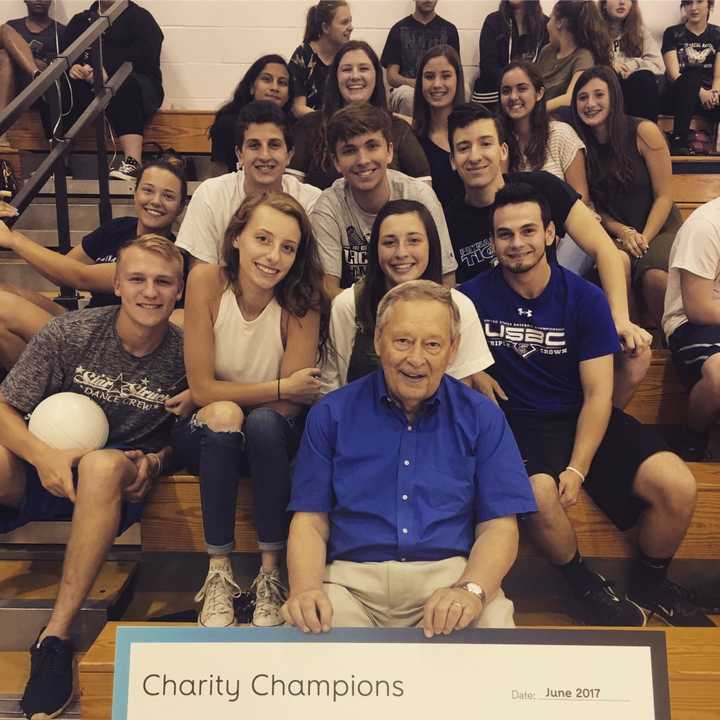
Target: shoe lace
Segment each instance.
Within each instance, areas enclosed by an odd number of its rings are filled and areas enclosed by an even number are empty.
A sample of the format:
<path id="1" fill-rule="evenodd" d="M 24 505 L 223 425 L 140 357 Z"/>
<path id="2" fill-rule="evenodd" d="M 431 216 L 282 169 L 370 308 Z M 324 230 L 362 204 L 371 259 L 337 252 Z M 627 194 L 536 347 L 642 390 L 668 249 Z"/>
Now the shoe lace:
<path id="1" fill-rule="evenodd" d="M 61 642 L 44 641 L 39 647 L 35 656 L 37 658 L 36 662 L 32 664 L 31 676 L 34 677 L 48 673 L 58 676 L 62 676 L 66 671 L 68 659 L 68 650 Z"/>
<path id="2" fill-rule="evenodd" d="M 698 612 L 697 598 L 695 594 L 687 589 L 665 578 L 661 586 L 660 601 L 661 605 L 669 605 L 676 613 L 687 616 L 692 615 Z"/>
<path id="3" fill-rule="evenodd" d="M 623 604 L 621 599 L 615 590 L 615 583 L 597 574 L 597 581 L 590 586 L 586 592 L 585 597 L 594 599 L 601 607 L 605 609 L 610 617 L 615 616 L 620 610 Z"/>
<path id="4" fill-rule="evenodd" d="M 205 600 L 204 607 L 212 614 L 223 612 L 231 606 L 230 598 L 234 598 L 238 597 L 242 594 L 242 590 L 237 584 L 229 572 L 222 568 L 214 568 L 209 570 L 208 574 L 202 587 L 195 596 L 195 602 L 201 602 Z"/>
<path id="5" fill-rule="evenodd" d="M 270 606 L 280 607 L 285 601 L 287 591 L 276 573 L 266 573 L 261 571 L 254 581 L 251 586 L 251 591 L 254 590 L 257 598 L 256 603 L 259 612 L 270 611 Z"/>

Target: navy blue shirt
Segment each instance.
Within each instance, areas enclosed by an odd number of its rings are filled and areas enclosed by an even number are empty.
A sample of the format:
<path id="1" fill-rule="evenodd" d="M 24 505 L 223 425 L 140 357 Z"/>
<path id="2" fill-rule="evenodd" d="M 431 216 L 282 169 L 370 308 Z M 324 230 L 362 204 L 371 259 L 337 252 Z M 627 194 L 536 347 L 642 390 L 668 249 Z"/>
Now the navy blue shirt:
<path id="1" fill-rule="evenodd" d="M 388 395 L 381 369 L 326 396 L 309 412 L 296 463 L 292 486 L 291 511 L 328 513 L 330 528 L 327 559 L 362 562 L 439 560 L 455 556 L 467 556 L 472 548 L 476 523 L 538 509 L 515 440 L 501 411 L 483 395 L 444 375 L 436 394 L 424 404 L 412 424 Z"/>
<path id="2" fill-rule="evenodd" d="M 621 349 L 606 297 L 600 289 L 559 265 L 552 263 L 550 281 L 541 294 L 535 299 L 524 299 L 507 285 L 500 267 L 478 276 L 458 287 L 475 305 L 495 361 L 487 371 L 497 379 L 508 396 L 506 409 L 512 411 L 538 412 L 549 415 L 566 415 L 576 413 L 582 408 L 583 394 L 579 371 L 581 361 L 612 354 Z"/>

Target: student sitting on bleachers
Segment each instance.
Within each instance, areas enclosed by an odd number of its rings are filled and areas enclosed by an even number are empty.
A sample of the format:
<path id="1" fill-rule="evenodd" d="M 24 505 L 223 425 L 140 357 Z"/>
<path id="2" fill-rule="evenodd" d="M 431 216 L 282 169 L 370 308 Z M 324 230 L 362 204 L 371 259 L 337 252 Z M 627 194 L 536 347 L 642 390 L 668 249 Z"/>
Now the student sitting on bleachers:
<path id="1" fill-rule="evenodd" d="M 555 228 L 560 237 L 567 234 L 593 258 L 610 305 L 623 351 L 616 356 L 615 405 L 621 408 L 627 404 L 646 373 L 650 363 L 650 334 L 630 321 L 622 257 L 594 215 L 571 187 L 553 175 L 544 171 L 503 175 L 500 168 L 507 160 L 508 150 L 498 118 L 481 106 L 465 105 L 455 109 L 449 119 L 449 138 L 453 162 L 465 186 L 465 195 L 451 204 L 447 213 L 454 251 L 459 263 L 457 278 L 462 282 L 490 269 L 496 261 L 492 239 L 491 212 L 496 193 L 508 183 L 521 182 L 531 184 L 549 200 Z"/>
<path id="2" fill-rule="evenodd" d="M 327 632 L 333 627 L 422 627 L 427 638 L 469 627 L 514 627 L 512 602 L 505 597 L 500 584 L 516 559 L 518 544 L 517 514 L 535 511 L 536 506 L 516 444 L 501 411 L 485 398 L 444 373 L 458 345 L 460 318 L 449 289 L 428 280 L 416 280 L 395 286 L 380 301 L 374 338 L 380 369 L 326 396 L 310 411 L 294 471 L 290 510 L 294 512 L 288 546 L 290 596 L 282 610 L 285 620 L 306 632 Z"/>
<path id="3" fill-rule="evenodd" d="M 178 233 L 177 245 L 192 256 L 191 262 L 221 263 L 223 241 L 228 224 L 246 196 L 260 192 L 284 192 L 295 198 L 308 214 L 320 195 L 320 190 L 284 173 L 292 156 L 293 142 L 286 114 L 274 103 L 257 101 L 249 104 L 240 112 L 235 128 L 236 155 L 241 168 L 235 172 L 206 180 L 194 192 Z"/>
<path id="4" fill-rule="evenodd" d="M 332 352 L 328 353 L 322 368 L 323 391 L 328 392 L 366 375 L 376 369 L 379 361 L 373 343 L 378 305 L 388 290 L 404 282 L 421 278 L 442 283 L 441 246 L 436 226 L 431 214 L 422 203 L 412 200 L 392 200 L 381 209 L 373 223 L 368 248 L 367 276 L 350 287 L 345 289 L 333 299 L 330 326 Z M 461 331 L 458 349 L 447 370 L 447 374 L 461 380 L 482 372 L 486 383 L 492 380 L 483 371 L 493 363 L 476 311 L 466 297 L 454 289 L 450 291 L 460 313 Z"/>
<path id="5" fill-rule="evenodd" d="M 344 288 L 363 278 L 366 271 L 368 239 L 376 215 L 389 200 L 402 199 L 418 200 L 428 208 L 436 224 L 441 239 L 443 279 L 446 284 L 453 285 L 456 264 L 442 208 L 432 189 L 424 182 L 388 168 L 392 160 L 394 151 L 390 116 L 385 110 L 365 103 L 353 103 L 335 113 L 328 126 L 328 146 L 337 170 L 344 176 L 322 193 L 311 214 L 325 277 L 325 291 L 331 299 Z"/>
<path id="6" fill-rule="evenodd" d="M 114 288 L 117 252 L 123 244 L 148 233 L 159 234 L 174 240 L 172 228 L 184 205 L 187 189 L 184 173 L 175 161 L 161 158 L 147 163 L 143 168 L 134 195 L 134 206 L 137 216 L 115 218 L 84 237 L 81 243 L 63 255 L 28 238 L 18 231 L 11 231 L 0 221 L 0 247 L 13 251 L 39 273 L 53 283 L 92 292 L 88 308 L 120 304 Z M 0 367 L 11 368 L 32 337 L 54 317 L 65 313 L 66 309 L 40 293 L 0 282 Z M 0 201 L 0 217 L 14 217 L 17 211 L 9 204 Z M 179 312 L 172 319 L 178 324 L 182 324 Z M 182 299 L 177 305 L 182 308 Z"/>
<path id="7" fill-rule="evenodd" d="M 659 326 L 662 317 L 670 249 L 682 219 L 672 200 L 672 164 L 665 138 L 654 122 L 627 117 L 624 112 L 622 91 L 615 73 L 607 67 L 596 67 L 584 72 L 576 84 L 573 96 L 572 111 L 575 125 L 587 148 L 588 176 L 591 180 L 590 196 L 607 232 L 631 260 L 633 284 L 639 287 L 652 320 Z"/>
<path id="8" fill-rule="evenodd" d="M 136 181 L 141 170 L 143 139 L 145 122 L 160 108 L 164 98 L 160 57 L 164 37 L 162 31 L 150 12 L 130 0 L 127 8 L 102 35 L 103 74 L 113 75 L 126 60 L 132 63 L 132 73 L 115 93 L 106 111 L 122 152 L 120 164 L 110 172 L 110 177 Z M 93 82 L 93 70 L 88 49 L 68 71 L 72 84 L 73 105 L 65 127 L 70 127 L 79 117 L 94 97 Z M 74 16 L 69 22 L 63 35 L 61 49 L 65 51 L 98 17 L 98 13 L 108 10 L 115 0 L 96 0 L 89 9 Z"/>
<path id="9" fill-rule="evenodd" d="M 449 45 L 438 45 L 427 52 L 421 60 L 418 69 L 418 82 L 415 88 L 413 119 L 413 129 L 427 158 L 429 164 L 433 188 L 444 209 L 451 200 L 463 192 L 463 183 L 451 165 L 447 133 L 447 119 L 454 106 L 464 103 L 465 92 L 462 66 L 460 58 L 456 51 Z"/>
<path id="10" fill-rule="evenodd" d="M 701 460 L 705 458 L 708 441 L 708 430 L 717 419 L 720 408 L 720 340 L 720 306 L 717 299 L 720 289 L 720 198 L 709 202 L 697 209 L 686 219 L 677 235 L 670 254 L 668 282 L 662 326 L 672 354 L 673 362 L 681 378 L 690 390 L 688 406 L 688 436 L 685 440 L 685 457 L 690 460 Z"/>
<path id="11" fill-rule="evenodd" d="M 72 625 L 100 571 L 116 535 L 140 519 L 145 495 L 170 459 L 169 439 L 175 413 L 185 412 L 189 391 L 180 392 L 185 382 L 181 331 L 168 322 L 183 288 L 181 253 L 168 239 L 150 233 L 120 249 L 115 286 L 122 306 L 85 310 L 55 318 L 36 336 L 0 386 L 0 534 L 32 522 L 72 519 L 72 529 L 65 555 L 62 579 L 51 617 L 30 650 L 32 670 L 20 705 L 27 718 L 56 717 L 73 697 L 73 649 L 70 641 Z M 109 436 L 104 450 L 55 450 L 30 432 L 23 419 L 44 399 L 58 392 L 72 392 L 91 397 L 103 410 L 109 422 Z"/>
<path id="12" fill-rule="evenodd" d="M 238 480 L 249 472 L 253 481 L 255 516 L 262 566 L 253 585 L 257 599 L 252 623 L 261 627 L 283 624 L 279 612 L 286 596 L 279 575 L 280 558 L 287 539 L 289 517 L 286 511 L 290 495 L 290 463 L 296 451 L 304 422 L 304 407 L 318 399 L 321 386 L 316 362 L 320 337 L 326 335 L 327 311 L 315 242 L 309 220 L 300 204 L 287 194 L 273 192 L 248 196 L 230 221 L 223 243 L 223 267 L 203 264 L 191 270 L 187 297 L 185 354 L 188 380 L 198 411 L 175 429 L 172 443 L 184 467 L 200 475 L 204 533 L 211 566 L 196 599 L 203 602 L 198 624 L 207 627 L 234 626 L 233 598 L 241 592 L 234 580 L 229 557 L 234 545 L 235 514 Z"/>
<path id="13" fill-rule="evenodd" d="M 234 91 L 232 99 L 219 109 L 209 130 L 211 141 L 211 160 L 213 167 L 213 176 L 236 171 L 238 162 L 235 150 L 235 127 L 239 113 L 248 104 L 253 101 L 266 101 L 276 103 L 285 113 L 289 123 L 293 124 L 292 106 L 295 94 L 293 77 L 285 60 L 277 54 L 263 55 L 251 65 Z"/>
<path id="14" fill-rule="evenodd" d="M 715 0 L 681 0 L 680 5 L 685 14 L 685 22 L 665 29 L 662 43 L 662 52 L 667 76 L 671 83 L 668 95 L 664 100 L 674 117 L 674 125 L 670 145 L 671 155 L 688 155 L 693 154 L 689 147 L 689 134 L 692 117 L 696 113 L 720 121 L 720 27 L 708 22 Z"/>
<path id="15" fill-rule="evenodd" d="M 548 118 L 543 80 L 534 66 L 523 62 L 512 62 L 503 70 L 500 80 L 500 109 L 499 116 L 504 128 L 509 151 L 508 172 L 535 171 L 544 170 L 563 180 L 579 193 L 583 202 L 588 203 L 589 194 L 585 163 L 585 146 L 571 125 Z"/>
<path id="16" fill-rule="evenodd" d="M 337 52 L 349 40 L 353 30 L 351 12 L 347 0 L 320 0 L 317 4 L 308 9 L 303 43 L 295 49 L 288 63 L 294 78 L 296 93 L 293 105 L 293 112 L 298 119 L 323 107 L 325 85 L 330 66 Z"/>
<path id="17" fill-rule="evenodd" d="M 549 112 L 555 112 L 562 108 L 569 108 L 574 85 L 581 73 L 594 65 L 611 65 L 611 44 L 609 35 L 596 6 L 592 0 L 560 0 L 554 5 L 548 24 L 549 42 L 541 51 L 537 63 L 537 68 L 542 77 L 546 90 L 547 108 Z"/>
<path id="18" fill-rule="evenodd" d="M 548 34 L 547 25 L 549 18 L 544 15 L 541 3 L 536 0 L 500 0 L 498 10 L 487 15 L 482 26 L 479 42 L 479 73 L 475 82 L 471 100 L 484 105 L 490 109 L 496 110 L 499 101 L 498 86 L 503 68 L 513 61 L 536 62 L 542 48 L 548 43 Z"/>
<path id="19" fill-rule="evenodd" d="M 304 181 L 321 189 L 326 189 L 341 176 L 334 163 L 331 149 L 328 144 L 328 125 L 336 110 L 354 103 L 368 103 L 387 112 L 386 94 L 381 65 L 375 52 L 366 42 L 353 40 L 345 44 L 335 57 L 328 73 L 322 110 L 306 116 L 295 125 L 293 135 L 295 152 L 288 167 L 302 174 Z M 395 150 L 391 167 L 413 177 L 429 177 L 430 169 L 423 150 L 412 131 L 409 123 L 392 115 L 392 143 Z"/>
<path id="20" fill-rule="evenodd" d="M 59 48 L 59 38 L 65 27 L 49 16 L 50 0 L 33 0 L 26 3 L 28 16 L 9 20 L 0 28 L 0 112 L 4 109 L 20 90 L 24 89 L 57 55 Z M 50 132 L 48 106 L 44 99 L 36 104 L 40 112 L 46 133 Z M 9 145 L 4 133 L 0 138 L 0 147 Z"/>
<path id="21" fill-rule="evenodd" d="M 548 201 L 530 185 L 514 183 L 497 192 L 493 212 L 494 247 L 499 266 L 459 287 L 474 302 L 497 362 L 489 369 L 509 398 L 503 406 L 523 457 L 539 510 L 523 518 L 532 536 L 567 581 L 577 601 L 579 620 L 593 626 L 643 626 L 646 621 L 644 610 L 675 626 L 714 626 L 711 620 L 690 601 L 687 591 L 666 579 L 667 569 L 688 528 L 693 513 L 696 491 L 694 478 L 685 464 L 664 445 L 651 426 L 645 426 L 612 406 L 613 355 L 619 351 L 618 336 L 606 298 L 598 288 L 547 259 L 547 250 L 556 240 Z M 618 595 L 609 581 L 586 566 L 578 550 L 577 537 L 564 510 L 575 503 L 582 486 L 621 531 L 637 525 L 639 552 L 625 599 Z"/>
<path id="22" fill-rule="evenodd" d="M 460 55 L 459 33 L 456 26 L 436 13 L 437 0 L 415 0 L 413 13 L 397 22 L 390 29 L 382 53 L 381 62 L 387 73 L 387 81 L 391 88 L 389 102 L 391 110 L 407 116 L 413 114 L 414 92 L 419 76 L 418 69 L 421 58 L 435 45 L 449 45 Z"/>
<path id="23" fill-rule="evenodd" d="M 599 6 L 601 14 L 607 24 L 613 45 L 612 66 L 619 78 L 627 114 L 656 122 L 659 112 L 659 93 L 658 80 L 664 74 L 665 69 L 658 44 L 650 31 L 644 26 L 638 0 L 600 0 Z"/>

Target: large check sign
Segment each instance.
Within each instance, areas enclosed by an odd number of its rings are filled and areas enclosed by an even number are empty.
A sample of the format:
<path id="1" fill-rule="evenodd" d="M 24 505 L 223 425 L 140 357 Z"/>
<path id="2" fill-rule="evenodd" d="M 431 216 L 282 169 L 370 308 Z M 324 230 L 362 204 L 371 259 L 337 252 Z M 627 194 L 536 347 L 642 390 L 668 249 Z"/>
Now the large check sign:
<path id="1" fill-rule="evenodd" d="M 113 709 L 113 720 L 181 720 L 246 718 L 336 720 L 442 719 L 459 710 L 463 717 L 496 720 L 553 719 L 566 720 L 670 720 L 664 633 L 656 632 L 557 630 L 474 630 L 426 640 L 419 630 L 366 630 L 336 629 L 322 636 L 307 636 L 292 628 L 212 630 L 144 627 L 118 629 Z"/>

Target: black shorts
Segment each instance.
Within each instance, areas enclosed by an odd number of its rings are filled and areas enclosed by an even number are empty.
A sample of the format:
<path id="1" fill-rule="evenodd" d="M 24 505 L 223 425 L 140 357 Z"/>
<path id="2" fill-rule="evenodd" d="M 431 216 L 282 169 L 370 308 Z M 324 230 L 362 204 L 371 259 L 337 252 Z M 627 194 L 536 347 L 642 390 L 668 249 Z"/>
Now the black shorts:
<path id="1" fill-rule="evenodd" d="M 31 522 L 40 521 L 53 521 L 70 520 L 73 514 L 74 504 L 67 498 L 54 496 L 44 488 L 35 467 L 31 463 L 23 462 L 25 470 L 25 493 L 19 509 L 0 506 L 0 534 L 8 533 Z M 117 536 L 121 535 L 124 531 L 141 518 L 144 502 L 134 503 L 123 501 L 121 515 Z M 77 486 L 77 468 L 73 470 L 74 485 Z"/>
<path id="2" fill-rule="evenodd" d="M 702 366 L 707 359 L 720 351 L 720 327 L 713 325 L 697 325 L 687 322 L 675 330 L 671 335 L 668 341 L 671 352 L 673 363 L 683 383 L 690 389 L 702 378 Z"/>
<path id="3" fill-rule="evenodd" d="M 640 514 L 646 506 L 645 502 L 633 494 L 633 482 L 640 465 L 648 458 L 659 452 L 668 451 L 668 447 L 651 426 L 644 425 L 618 409 L 613 408 L 606 433 L 595 455 L 583 487 L 594 501 L 621 531 L 634 527 Z M 551 417 L 521 413 L 508 414 L 508 421 L 517 441 L 528 475 L 546 474 L 556 479 L 569 463 L 573 447 L 577 423 L 577 415 L 566 417 Z"/>

